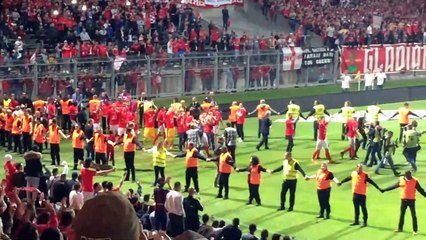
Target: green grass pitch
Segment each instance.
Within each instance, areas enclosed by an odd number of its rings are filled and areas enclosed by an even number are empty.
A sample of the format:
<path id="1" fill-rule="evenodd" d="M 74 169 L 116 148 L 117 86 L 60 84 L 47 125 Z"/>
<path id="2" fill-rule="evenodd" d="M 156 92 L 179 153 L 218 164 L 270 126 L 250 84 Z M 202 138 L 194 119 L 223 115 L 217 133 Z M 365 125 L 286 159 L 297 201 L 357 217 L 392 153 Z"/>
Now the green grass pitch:
<path id="1" fill-rule="evenodd" d="M 347 183 L 339 187 L 333 184 L 331 195 L 331 220 L 316 220 L 319 209 L 317 198 L 315 180 L 307 181 L 300 177 L 297 186 L 295 211 L 289 213 L 285 211 L 277 212 L 276 210 L 279 205 L 282 179 L 282 172 L 272 175 L 264 173 L 260 192 L 263 206 L 258 207 L 254 205 L 246 206 L 248 196 L 247 177 L 246 173 L 233 173 L 230 178 L 230 200 L 216 199 L 217 189 L 213 187 L 213 182 L 216 171 L 214 164 L 201 161 L 199 170 L 200 186 L 200 198 L 206 213 L 213 216 L 217 219 L 225 219 L 228 224 L 232 218 L 237 217 L 241 219 L 243 232 L 247 232 L 249 223 L 256 223 L 259 230 L 267 228 L 270 233 L 290 234 L 300 239 L 312 240 L 317 239 L 422 239 L 426 236 L 426 200 L 418 193 L 417 210 L 419 229 L 419 235 L 412 237 L 411 212 L 407 211 L 405 224 L 403 233 L 394 233 L 398 223 L 400 202 L 398 189 L 393 191 L 382 194 L 373 187 L 369 185 L 367 197 L 367 205 L 369 212 L 368 228 L 351 227 L 349 225 L 353 220 L 353 211 L 351 187 L 351 183 Z M 256 118 L 250 118 L 245 125 L 246 141 L 237 146 L 237 165 L 243 167 L 247 165 L 251 155 L 257 155 L 261 160 L 261 164 L 267 168 L 275 168 L 281 165 L 286 143 L 284 137 L 284 123 L 273 123 L 270 142 L 270 150 L 256 151 L 255 147 L 258 141 L 257 136 L 257 122 Z M 316 143 L 312 139 L 312 123 L 298 123 L 293 154 L 307 173 L 313 176 L 320 166 L 311 162 L 311 157 Z M 349 176 L 355 168 L 358 161 L 340 160 L 339 152 L 349 143 L 340 140 L 341 123 L 330 123 L 328 131 L 328 139 L 332 156 L 339 163 L 328 166 L 339 180 Z M 143 185 L 143 194 L 152 193 L 153 172 L 150 154 L 139 151 L 136 158 L 137 177 Z M 177 181 L 184 183 L 184 159 L 174 159 L 168 158 L 165 174 L 172 177 L 172 182 Z M 116 161 L 117 171 L 105 177 L 96 177 L 95 181 L 101 182 L 105 180 L 112 181 L 115 185 L 119 182 L 124 166 L 121 148 L 116 148 Z M 380 175 L 375 175 L 372 168 L 364 168 L 382 188 L 397 182 L 390 169 L 382 170 Z M 426 189 L 426 160 L 424 149 L 418 153 L 418 171 L 415 175 Z M 72 157 L 71 144 L 69 140 L 63 140 L 61 144 L 61 158 L 72 165 Z M 410 166 L 406 165 L 400 147 L 394 157 L 395 163 L 399 165 L 399 171 L 408 170 Z M 383 126 L 398 133 L 398 121 L 393 121 L 383 122 Z M 412 109 L 425 109 L 426 101 L 411 102 Z M 126 191 L 130 188 L 137 189 L 136 185 L 126 181 L 121 190 Z M 381 109 L 397 109 L 401 104 L 383 104 Z M 426 130 L 426 121 L 419 121 L 419 130 Z M 50 155 L 46 153 L 43 160 L 46 165 L 50 165 Z M 366 151 L 359 150 L 360 160 L 364 158 Z M 23 161 L 22 156 L 14 156 L 16 161 Z M 355 106 L 356 110 L 362 110 L 366 107 Z M 274 120 L 284 116 L 273 116 Z M 330 110 L 333 114 L 338 110 Z M 324 158 L 324 152 L 320 155 Z M 426 139 L 422 138 L 423 144 Z"/>

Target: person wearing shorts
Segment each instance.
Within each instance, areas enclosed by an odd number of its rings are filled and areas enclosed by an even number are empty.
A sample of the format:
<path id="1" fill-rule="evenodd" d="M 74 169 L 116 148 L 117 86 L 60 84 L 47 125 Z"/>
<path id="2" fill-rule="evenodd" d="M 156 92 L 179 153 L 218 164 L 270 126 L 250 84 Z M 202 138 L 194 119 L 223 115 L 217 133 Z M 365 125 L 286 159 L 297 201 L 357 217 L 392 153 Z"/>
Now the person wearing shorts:
<path id="1" fill-rule="evenodd" d="M 313 155 L 312 160 L 314 162 L 316 161 L 320 154 L 321 149 L 325 150 L 326 157 L 329 162 L 330 163 L 334 163 L 331 158 L 329 151 L 328 143 L 326 137 L 327 130 L 328 124 L 329 122 L 325 120 L 325 116 L 321 116 L 317 121 L 318 121 L 318 130 L 319 132 L 317 140 L 316 149 Z"/>

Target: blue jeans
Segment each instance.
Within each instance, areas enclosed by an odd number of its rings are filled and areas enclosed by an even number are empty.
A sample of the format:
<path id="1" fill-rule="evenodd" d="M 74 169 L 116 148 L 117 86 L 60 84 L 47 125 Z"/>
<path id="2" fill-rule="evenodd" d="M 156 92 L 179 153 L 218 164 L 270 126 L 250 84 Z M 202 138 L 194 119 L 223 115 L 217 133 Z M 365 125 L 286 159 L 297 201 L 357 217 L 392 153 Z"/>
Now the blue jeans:
<path id="1" fill-rule="evenodd" d="M 382 167 L 386 159 L 389 164 L 391 168 L 395 175 L 396 175 L 396 171 L 397 172 L 395 167 L 394 164 L 391 153 L 390 152 L 386 152 L 384 155 L 384 156 L 378 163 L 376 168 L 375 173 L 378 173 L 380 168 L 381 167 Z"/>
<path id="2" fill-rule="evenodd" d="M 416 162 L 418 147 L 415 147 L 411 148 L 405 148 L 403 153 L 407 159 L 407 160 L 410 164 L 412 168 L 412 170 L 416 171 L 417 169 Z"/>
<path id="3" fill-rule="evenodd" d="M 365 165 L 366 163 L 367 165 L 371 154 L 371 158 L 370 163 L 373 164 L 375 162 L 377 162 L 376 155 L 377 153 L 378 158 L 381 159 L 380 152 L 380 144 L 372 141 L 370 141 L 370 144 L 367 150 L 367 153 L 364 161 Z"/>

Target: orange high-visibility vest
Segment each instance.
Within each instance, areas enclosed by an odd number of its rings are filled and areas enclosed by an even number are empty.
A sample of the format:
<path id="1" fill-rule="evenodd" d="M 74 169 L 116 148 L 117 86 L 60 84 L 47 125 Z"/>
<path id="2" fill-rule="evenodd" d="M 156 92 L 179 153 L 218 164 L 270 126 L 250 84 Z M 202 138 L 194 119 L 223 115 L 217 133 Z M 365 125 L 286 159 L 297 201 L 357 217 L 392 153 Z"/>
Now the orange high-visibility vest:
<path id="1" fill-rule="evenodd" d="M 233 168 L 227 163 L 226 162 L 227 158 L 232 156 L 227 152 L 228 153 L 221 153 L 220 157 L 219 158 L 219 172 L 222 173 L 231 173 Z"/>
<path id="2" fill-rule="evenodd" d="M 317 188 L 318 190 L 322 190 L 327 189 L 331 187 L 331 181 L 329 180 L 327 180 L 329 173 L 329 171 L 327 170 L 324 172 L 320 170 L 317 173 L 316 178 L 317 184 Z"/>
<path id="3" fill-rule="evenodd" d="M 96 133 L 94 137 L 95 141 L 94 139 L 95 148 L 95 152 L 100 153 L 106 153 L 106 148 L 105 135 L 97 133 Z"/>
<path id="4" fill-rule="evenodd" d="M 230 114 L 228 120 L 228 121 L 232 122 L 236 122 L 237 120 L 237 111 L 239 110 L 239 106 L 233 105 L 229 107 L 230 111 Z"/>
<path id="5" fill-rule="evenodd" d="M 258 119 L 262 119 L 267 111 L 270 109 L 269 105 L 265 104 L 263 105 L 258 105 L 257 108 L 257 115 Z"/>
<path id="6" fill-rule="evenodd" d="M 125 134 L 123 138 L 123 143 L 124 143 L 123 147 L 123 151 L 126 152 L 135 152 L 136 150 L 136 145 L 137 144 L 133 143 L 134 136 L 131 134 Z"/>
<path id="7" fill-rule="evenodd" d="M 58 126 L 49 126 L 49 143 L 52 144 L 60 144 L 60 139 Z"/>
<path id="8" fill-rule="evenodd" d="M 99 108 L 100 104 L 101 103 L 99 99 L 93 99 L 89 101 L 89 111 L 90 113 L 94 112 Z"/>
<path id="9" fill-rule="evenodd" d="M 80 131 L 74 130 L 72 134 L 72 147 L 76 149 L 83 149 L 84 147 L 84 140 L 81 139 L 83 134 L 83 131 L 79 130 Z"/>
<path id="10" fill-rule="evenodd" d="M 5 128 L 6 114 L 2 112 L 0 114 L 0 129 L 4 129 Z"/>
<path id="11" fill-rule="evenodd" d="M 12 131 L 13 121 L 14 123 L 14 117 L 11 115 L 7 115 L 6 118 L 5 127 L 5 131 L 9 131 L 8 132 Z"/>
<path id="12" fill-rule="evenodd" d="M 69 104 L 71 100 L 69 99 L 65 101 L 64 100 L 60 100 L 60 104 L 62 109 L 62 114 L 67 115 L 70 113 L 70 109 Z"/>
<path id="13" fill-rule="evenodd" d="M 35 100 L 37 101 L 33 101 L 33 106 L 35 111 L 40 111 L 42 113 L 46 112 L 45 111 L 45 101 L 41 100 Z"/>
<path id="14" fill-rule="evenodd" d="M 209 111 L 210 107 L 211 107 L 211 103 L 205 102 L 203 102 L 200 106 L 203 111 Z"/>
<path id="15" fill-rule="evenodd" d="M 31 132 L 31 128 L 32 118 L 31 116 L 24 116 L 22 120 L 22 131 L 25 133 L 29 133 Z"/>
<path id="16" fill-rule="evenodd" d="M 44 136 L 43 134 L 44 128 L 43 124 L 39 123 L 34 126 L 33 139 L 36 143 L 43 143 L 45 139 L 44 140 Z"/>
<path id="17" fill-rule="evenodd" d="M 408 124 L 409 122 L 409 115 L 410 109 L 404 107 L 400 107 L 398 111 L 399 111 L 399 122 L 402 124 Z"/>
<path id="18" fill-rule="evenodd" d="M 190 150 L 188 149 L 186 153 L 186 168 L 194 167 L 198 167 L 198 165 L 199 163 L 197 158 L 192 156 L 195 154 L 196 150 L 195 148 L 194 148 Z"/>
<path id="19" fill-rule="evenodd" d="M 399 180 L 400 193 L 401 199 L 406 200 L 415 200 L 416 198 L 416 191 L 417 179 L 413 177 L 412 178 L 411 180 L 406 180 L 402 175 Z"/>
<path id="20" fill-rule="evenodd" d="M 21 118 L 17 117 L 14 117 L 12 125 L 12 134 L 22 134 L 22 128 L 21 130 L 22 125 L 22 121 Z"/>
<path id="21" fill-rule="evenodd" d="M 368 174 L 364 172 L 362 172 L 358 174 L 357 171 L 353 171 L 351 175 L 352 179 L 352 187 L 353 193 L 359 194 L 362 195 L 366 195 L 367 191 L 367 185 L 366 180 L 368 176 Z"/>
<path id="22" fill-rule="evenodd" d="M 250 169 L 250 176 L 249 181 L 250 179 L 250 184 L 257 185 L 259 185 L 260 184 L 262 179 L 261 178 L 261 173 L 259 171 L 259 164 L 254 167 L 252 166 Z"/>

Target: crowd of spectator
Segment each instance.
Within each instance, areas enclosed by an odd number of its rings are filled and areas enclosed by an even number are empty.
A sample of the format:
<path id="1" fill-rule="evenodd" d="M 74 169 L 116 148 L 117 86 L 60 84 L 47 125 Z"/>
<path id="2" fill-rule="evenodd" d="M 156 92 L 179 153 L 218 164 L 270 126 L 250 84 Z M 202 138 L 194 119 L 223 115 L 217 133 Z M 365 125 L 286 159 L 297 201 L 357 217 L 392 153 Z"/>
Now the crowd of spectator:
<path id="1" fill-rule="evenodd" d="M 291 30 L 297 34 L 303 33 L 307 34 L 309 30 L 321 36 L 325 45 L 332 47 L 340 45 L 348 45 L 357 46 L 374 44 L 417 43 L 426 43 L 426 13 L 425 9 L 426 3 L 422 0 L 410 0 L 406 1 L 388 0 L 323 0 L 319 1 L 307 0 L 257 0 L 260 6 L 264 15 L 272 21 L 277 21 L 277 14 L 280 13 L 289 20 Z"/>
<path id="2" fill-rule="evenodd" d="M 258 233 L 256 224 L 249 224 L 248 232 L 244 234 L 240 227 L 240 218 L 234 218 L 230 224 L 203 213 L 200 222 L 200 214 L 203 210 L 202 204 L 193 188 L 188 189 L 187 197 L 182 195 L 179 181 L 175 182 L 171 188 L 170 178 L 160 178 L 152 194 L 142 192 L 142 187 L 138 181 L 136 191 L 131 188 L 124 194 L 121 188 L 127 173 L 126 171 L 117 185 L 111 182 L 94 182 L 94 176 L 108 174 L 116 169 L 101 170 L 98 165 L 92 164 L 90 159 L 82 162 L 80 173 L 73 171 L 69 177 L 68 164 L 64 161 L 62 174 L 56 166 L 52 169 L 44 166 L 41 160 L 42 155 L 37 147 L 25 153 L 22 161 L 15 159 L 7 153 L 4 160 L 5 178 L 0 185 L 0 239 L 33 240 L 89 239 L 102 237 L 110 239 L 139 239 L 143 240 L 152 239 L 160 240 L 174 239 L 255 240 L 290 240 L 291 236 L 276 234 L 270 235 L 266 229 Z"/>

